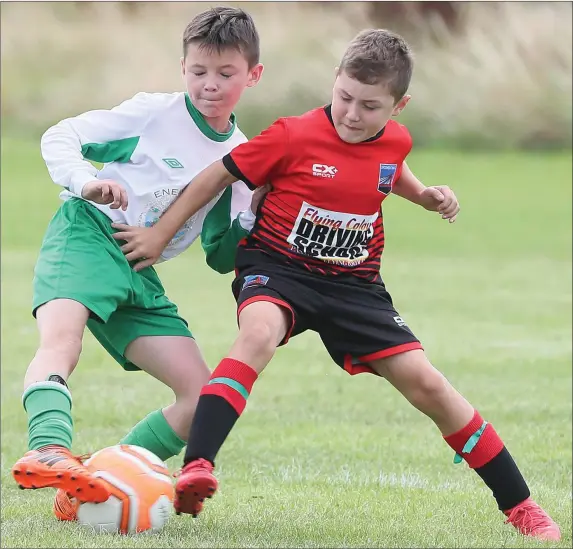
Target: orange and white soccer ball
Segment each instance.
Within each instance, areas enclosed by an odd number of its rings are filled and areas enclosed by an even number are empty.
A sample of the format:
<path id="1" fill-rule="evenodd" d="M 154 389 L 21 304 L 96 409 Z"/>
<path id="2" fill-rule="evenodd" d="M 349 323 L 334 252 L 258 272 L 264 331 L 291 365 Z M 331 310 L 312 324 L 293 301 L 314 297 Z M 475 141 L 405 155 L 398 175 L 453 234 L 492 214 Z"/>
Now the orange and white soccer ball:
<path id="1" fill-rule="evenodd" d="M 79 507 L 77 513 L 79 523 L 93 528 L 98 532 L 130 534 L 148 531 L 157 531 L 163 528 L 172 513 L 174 492 L 173 482 L 165 463 L 148 450 L 133 445 L 118 445 L 105 448 L 93 454 L 84 464 L 97 477 L 105 481 L 111 495 L 105 503 L 82 503 Z"/>

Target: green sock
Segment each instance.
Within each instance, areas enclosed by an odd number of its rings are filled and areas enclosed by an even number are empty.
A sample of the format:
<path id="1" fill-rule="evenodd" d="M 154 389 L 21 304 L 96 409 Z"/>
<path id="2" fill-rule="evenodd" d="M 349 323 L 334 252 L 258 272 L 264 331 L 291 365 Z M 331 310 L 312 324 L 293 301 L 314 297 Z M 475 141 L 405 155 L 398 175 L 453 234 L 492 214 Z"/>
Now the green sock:
<path id="1" fill-rule="evenodd" d="M 71 414 L 72 400 L 70 391 L 62 384 L 53 381 L 35 382 L 27 388 L 22 397 L 22 401 L 28 416 L 28 449 L 35 450 L 50 445 L 60 445 L 71 450 L 73 431 L 73 422 Z"/>
<path id="2" fill-rule="evenodd" d="M 186 444 L 173 430 L 165 418 L 163 414 L 162 410 L 156 410 L 148 415 L 136 425 L 132 429 L 119 443 L 138 446 L 147 449 L 164 461 L 174 456 L 178 455 Z"/>

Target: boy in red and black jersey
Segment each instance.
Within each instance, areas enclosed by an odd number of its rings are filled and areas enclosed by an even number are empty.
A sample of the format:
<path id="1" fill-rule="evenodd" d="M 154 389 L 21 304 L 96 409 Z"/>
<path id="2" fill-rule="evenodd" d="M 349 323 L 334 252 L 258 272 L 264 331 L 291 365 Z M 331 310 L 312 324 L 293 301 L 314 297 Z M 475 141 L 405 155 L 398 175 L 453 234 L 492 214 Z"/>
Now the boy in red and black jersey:
<path id="1" fill-rule="evenodd" d="M 223 159 L 223 164 L 230 173 L 254 188 L 271 181 L 272 188 L 261 210 L 255 229 L 245 244 L 244 249 L 271 250 L 285 256 L 289 263 L 295 263 L 314 273 L 328 275 L 350 274 L 369 281 L 379 279 L 380 259 L 384 243 L 384 234 L 381 204 L 391 191 L 394 182 L 400 179 L 403 163 L 412 146 L 412 140 L 406 128 L 391 120 L 372 137 L 352 145 L 351 154 L 347 142 L 341 140 L 335 128 L 333 107 L 329 105 L 309 112 L 299 117 L 281 119 L 252 140 L 246 148 L 238 147 Z M 338 83 L 345 79 L 339 76 Z"/>
<path id="2" fill-rule="evenodd" d="M 212 496 L 218 485 L 212 473 L 215 457 L 246 404 L 246 400 L 258 375 L 270 361 L 277 347 L 304 330 L 317 331 L 333 360 L 351 374 L 370 372 L 386 378 L 414 406 L 432 419 L 459 459 L 465 459 L 491 489 L 499 507 L 521 533 L 548 540 L 560 540 L 560 529 L 530 497 L 528 486 L 498 434 L 428 361 L 420 343 L 395 309 L 379 273 L 384 234 L 381 204 L 390 193 L 401 196 L 453 222 L 460 208 L 453 192 L 446 186 L 426 187 L 412 174 L 405 161 L 413 143 L 407 129 L 390 119 L 403 110 L 411 96 L 406 95 L 412 72 L 411 50 L 401 37 L 384 30 L 371 30 L 360 33 L 349 45 L 337 72 L 331 105 L 298 116 L 282 119 L 199 174 L 152 229 L 132 229 L 121 236 L 129 242 L 124 248 L 129 260 L 143 258 L 137 269 L 153 263 L 183 223 L 238 178 L 255 187 L 272 185 L 259 211 L 254 230 L 238 248 L 233 292 L 238 302 L 239 336 L 203 389 L 192 424 L 182 472 L 177 480 L 175 505 L 177 512 L 199 514 L 205 498 Z"/>

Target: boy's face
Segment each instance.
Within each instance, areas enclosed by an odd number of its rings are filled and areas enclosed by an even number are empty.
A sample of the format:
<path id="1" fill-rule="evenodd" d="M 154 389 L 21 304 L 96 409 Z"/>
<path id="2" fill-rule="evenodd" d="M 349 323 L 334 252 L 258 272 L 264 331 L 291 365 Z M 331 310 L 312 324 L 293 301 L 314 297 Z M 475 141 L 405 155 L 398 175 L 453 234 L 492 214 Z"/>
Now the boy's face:
<path id="1" fill-rule="evenodd" d="M 181 59 L 182 75 L 189 95 L 194 105 L 206 119 L 214 119 L 222 117 L 228 118 L 239 100 L 244 89 L 255 85 L 261 77 L 263 67 L 260 63 L 249 70 L 247 59 L 237 50 L 229 48 L 219 52 L 201 48 L 195 44 L 189 44 L 186 57 Z"/>
<path id="2" fill-rule="evenodd" d="M 335 128 L 340 138 L 347 143 L 359 143 L 376 135 L 387 123 L 390 118 L 399 114 L 410 99 L 410 96 L 405 96 L 396 103 L 394 98 L 383 83 L 371 85 L 362 83 L 351 77 L 343 70 L 337 75 L 333 89 L 332 110 L 332 116 Z"/>

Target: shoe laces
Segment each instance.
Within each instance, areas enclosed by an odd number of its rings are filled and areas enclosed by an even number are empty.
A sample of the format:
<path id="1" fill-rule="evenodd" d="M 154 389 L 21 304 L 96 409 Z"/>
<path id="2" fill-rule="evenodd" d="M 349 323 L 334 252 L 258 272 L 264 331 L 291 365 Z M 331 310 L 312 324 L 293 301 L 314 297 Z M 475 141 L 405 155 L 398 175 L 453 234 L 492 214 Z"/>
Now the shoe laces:
<path id="1" fill-rule="evenodd" d="M 536 531 L 539 528 L 550 526 L 551 521 L 550 519 L 540 506 L 533 502 L 524 502 L 524 503 L 514 508 L 510 513 L 505 523 L 510 523 L 521 526 L 520 527 L 528 532 Z"/>
<path id="2" fill-rule="evenodd" d="M 87 453 L 78 455 L 72 454 L 70 450 L 62 446 L 56 445 L 48 445 L 43 447 L 38 451 L 49 453 L 62 453 L 75 459 L 82 462 L 88 459 L 92 456 L 92 453 Z"/>
<path id="3" fill-rule="evenodd" d="M 84 462 L 91 457 L 92 453 L 87 453 L 76 455 L 77 454 L 72 454 L 69 450 L 60 448 L 48 448 L 44 451 L 50 451 L 50 450 L 54 453 L 64 454 L 76 462 L 72 467 L 74 469 L 81 470 L 85 470 Z"/>

